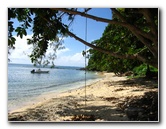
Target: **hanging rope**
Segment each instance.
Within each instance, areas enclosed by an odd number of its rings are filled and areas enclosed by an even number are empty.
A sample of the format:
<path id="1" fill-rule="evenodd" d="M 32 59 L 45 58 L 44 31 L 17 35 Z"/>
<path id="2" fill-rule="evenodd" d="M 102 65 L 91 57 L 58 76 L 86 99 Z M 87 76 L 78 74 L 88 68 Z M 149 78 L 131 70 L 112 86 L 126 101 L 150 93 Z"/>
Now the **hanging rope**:
<path id="1" fill-rule="evenodd" d="M 86 100 L 87 102 L 86 95 L 86 52 L 87 46 L 85 44 L 85 107 L 86 105 Z M 87 41 L 87 16 L 85 19 L 85 41 Z M 85 13 L 87 13 L 88 10 L 85 9 Z"/>

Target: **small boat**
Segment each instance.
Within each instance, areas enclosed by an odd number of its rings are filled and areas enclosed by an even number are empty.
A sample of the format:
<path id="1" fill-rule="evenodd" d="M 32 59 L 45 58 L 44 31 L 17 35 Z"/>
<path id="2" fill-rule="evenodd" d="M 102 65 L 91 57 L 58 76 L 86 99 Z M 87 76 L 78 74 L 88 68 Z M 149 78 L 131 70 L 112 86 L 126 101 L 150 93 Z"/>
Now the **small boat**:
<path id="1" fill-rule="evenodd" d="M 49 73 L 49 71 L 43 71 L 39 69 L 35 71 L 34 69 L 30 72 L 33 73 L 39 73 L 37 74 L 44 73 Z"/>

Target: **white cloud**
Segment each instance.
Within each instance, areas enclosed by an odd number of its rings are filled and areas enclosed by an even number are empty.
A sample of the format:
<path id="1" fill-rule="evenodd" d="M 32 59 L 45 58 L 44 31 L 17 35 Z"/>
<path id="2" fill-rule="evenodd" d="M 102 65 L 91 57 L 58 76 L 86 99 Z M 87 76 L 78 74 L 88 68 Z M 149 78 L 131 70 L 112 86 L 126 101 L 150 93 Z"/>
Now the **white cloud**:
<path id="1" fill-rule="evenodd" d="M 31 35 L 26 35 L 28 36 L 24 36 L 21 40 L 19 37 L 15 37 L 16 39 L 15 49 L 11 51 L 11 55 L 9 55 L 9 59 L 10 59 L 12 63 L 16 63 L 29 64 L 31 63 L 30 58 L 28 56 L 31 52 L 32 51 L 32 47 L 31 45 L 27 45 L 27 38 L 31 38 L 33 36 Z M 55 65 L 70 66 L 79 66 L 84 67 L 85 65 L 85 59 L 82 54 L 82 52 L 78 52 L 74 54 L 70 54 L 73 52 L 68 48 L 63 48 L 65 49 L 57 50 L 56 55 L 57 55 L 57 59 L 55 59 Z M 53 52 L 52 48 L 49 47 L 47 51 L 46 55 L 49 55 L 49 53 L 53 53 Z"/>
<path id="2" fill-rule="evenodd" d="M 58 58 L 55 60 L 55 64 L 57 65 L 68 66 L 79 66 L 84 67 L 85 65 L 85 59 L 82 54 L 82 52 L 78 53 L 77 53 L 73 55 L 63 56 L 56 57 Z"/>
<path id="3" fill-rule="evenodd" d="M 11 50 L 11 55 L 9 55 L 9 60 L 10 58 L 11 62 L 16 63 L 28 63 L 29 65 L 30 61 L 30 58 L 28 56 L 31 52 L 32 51 L 32 47 L 31 45 L 27 45 L 27 39 L 32 37 L 32 35 L 26 35 L 28 36 L 24 36 L 22 39 L 19 37 L 15 36 L 16 41 L 15 45 L 15 49 L 13 50 Z"/>
<path id="4" fill-rule="evenodd" d="M 82 52 L 73 54 L 71 54 L 72 52 L 69 48 L 65 48 L 60 50 L 59 51 L 58 49 L 56 53 L 57 57 L 54 62 L 56 64 L 54 65 L 67 66 L 79 66 L 83 67 L 85 66 L 84 61 L 85 63 L 85 58 L 83 57 Z M 53 50 L 50 48 L 49 48 L 46 54 L 47 55 L 49 55 L 49 53 L 53 53 Z"/>
<path id="5" fill-rule="evenodd" d="M 65 48 L 57 51 L 57 56 L 59 56 L 66 52 L 70 51 L 70 49 L 69 48 Z"/>

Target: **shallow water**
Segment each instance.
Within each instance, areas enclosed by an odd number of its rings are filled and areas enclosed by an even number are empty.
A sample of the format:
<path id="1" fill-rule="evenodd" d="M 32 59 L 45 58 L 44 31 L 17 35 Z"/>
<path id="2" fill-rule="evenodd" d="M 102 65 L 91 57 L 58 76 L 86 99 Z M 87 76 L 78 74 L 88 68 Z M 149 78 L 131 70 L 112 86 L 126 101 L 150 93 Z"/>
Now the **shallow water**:
<path id="1" fill-rule="evenodd" d="M 38 69 L 33 66 L 34 65 L 16 64 L 8 64 L 8 111 L 10 111 L 23 106 L 27 103 L 33 101 L 38 96 L 45 93 L 52 92 L 58 93 L 77 88 L 81 87 L 85 85 L 85 72 L 81 70 L 77 70 L 80 68 L 78 67 L 68 67 L 60 66 L 51 70 L 49 67 L 45 68 L 40 68 L 43 70 L 50 70 L 49 74 L 32 74 L 29 72 L 33 69 Z M 94 82 L 94 80 L 98 79 L 100 77 L 94 72 L 87 72 L 86 76 L 87 84 Z"/>

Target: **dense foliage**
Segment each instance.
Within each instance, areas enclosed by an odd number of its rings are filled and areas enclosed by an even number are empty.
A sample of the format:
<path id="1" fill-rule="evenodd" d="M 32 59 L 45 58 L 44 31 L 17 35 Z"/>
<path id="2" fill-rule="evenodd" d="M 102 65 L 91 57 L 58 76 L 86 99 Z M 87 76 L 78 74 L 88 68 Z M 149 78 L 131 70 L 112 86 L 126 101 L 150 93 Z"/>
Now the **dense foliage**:
<path id="1" fill-rule="evenodd" d="M 101 38 L 100 39 L 93 42 L 92 43 L 99 47 L 113 51 L 117 53 L 124 54 L 122 53 L 129 54 L 134 54 L 142 48 L 142 50 L 144 46 L 141 44 L 140 43 L 136 37 L 132 35 L 132 33 L 125 28 L 124 28 L 120 26 L 111 25 L 111 24 L 107 26 Z M 124 73 L 124 72 L 132 70 L 135 66 L 137 66 L 141 64 L 141 62 L 137 60 L 125 59 L 117 58 L 112 56 L 108 56 L 107 54 L 100 53 L 100 52 L 93 49 L 89 49 L 90 57 L 87 69 L 88 68 L 90 70 L 105 71 L 109 71 L 117 73 Z"/>
<path id="2" fill-rule="evenodd" d="M 144 57 L 148 60 L 154 59 L 153 55 L 148 48 L 148 47 L 141 43 L 141 41 L 128 29 L 122 26 L 109 24 L 105 29 L 105 30 L 101 38 L 92 42 L 92 44 L 95 44 L 95 46 L 100 47 L 107 50 L 113 51 L 114 53 L 118 53 L 119 55 L 123 55 L 127 54 L 128 55 L 132 55 L 139 54 Z M 145 71 L 142 71 L 138 72 L 135 67 L 140 67 L 139 65 L 143 64 L 145 63 L 138 60 L 137 59 L 133 60 L 126 58 L 117 58 L 113 56 L 109 56 L 93 49 L 89 49 L 89 58 L 90 56 L 89 62 L 87 68 L 90 70 L 105 71 L 109 71 L 122 74 L 123 73 L 129 71 L 134 71 L 134 73 L 141 75 L 145 75 L 147 68 L 145 64 Z M 144 31 L 149 32 L 150 30 L 147 26 L 143 25 L 145 24 L 145 19 L 141 14 L 139 15 L 134 15 L 130 13 L 128 9 L 119 9 L 119 10 L 123 15 L 127 15 L 128 16 L 126 20 L 133 24 L 138 24 L 140 28 L 142 28 Z M 118 16 L 114 14 L 113 16 L 113 20 L 118 20 Z"/>

